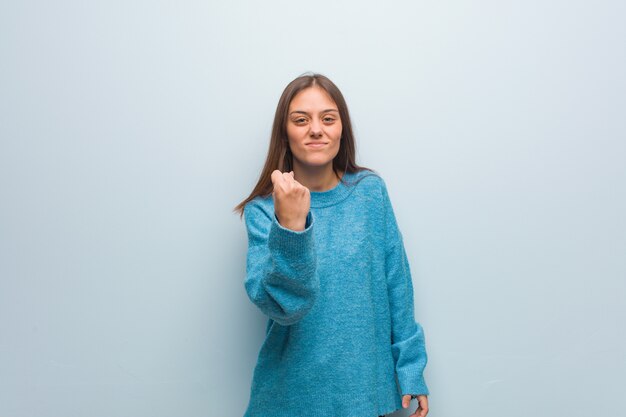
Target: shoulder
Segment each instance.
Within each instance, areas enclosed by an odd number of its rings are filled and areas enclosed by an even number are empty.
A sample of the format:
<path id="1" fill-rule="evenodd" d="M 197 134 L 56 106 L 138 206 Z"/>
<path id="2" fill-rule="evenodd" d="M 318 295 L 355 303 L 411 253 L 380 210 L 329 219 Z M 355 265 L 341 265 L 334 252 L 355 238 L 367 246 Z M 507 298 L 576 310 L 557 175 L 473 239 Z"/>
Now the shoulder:
<path id="1" fill-rule="evenodd" d="M 375 196 L 386 197 L 387 193 L 387 185 L 380 173 L 363 169 L 354 173 L 350 173 L 348 181 L 350 185 L 358 186 L 364 193 L 370 196 Z"/>
<path id="2" fill-rule="evenodd" d="M 261 221 L 271 221 L 274 210 L 274 203 L 271 195 L 266 196 L 257 196 L 244 205 L 244 217 L 247 224 L 255 223 Z"/>

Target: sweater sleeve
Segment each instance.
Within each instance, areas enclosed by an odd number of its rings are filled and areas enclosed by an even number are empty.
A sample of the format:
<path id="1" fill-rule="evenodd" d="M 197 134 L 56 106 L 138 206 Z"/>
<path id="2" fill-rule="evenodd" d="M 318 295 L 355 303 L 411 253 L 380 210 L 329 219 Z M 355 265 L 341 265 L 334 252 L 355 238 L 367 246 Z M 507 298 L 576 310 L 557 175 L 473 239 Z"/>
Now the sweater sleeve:
<path id="1" fill-rule="evenodd" d="M 424 332 L 422 326 L 415 321 L 414 310 L 414 295 L 410 267 L 404 245 L 402 235 L 398 227 L 384 181 L 382 189 L 385 211 L 387 247 L 386 251 L 385 266 L 390 307 L 392 340 L 391 345 L 401 395 L 430 395 L 423 374 L 427 361 Z"/>
<path id="2" fill-rule="evenodd" d="M 246 276 L 244 285 L 249 298 L 264 314 L 281 325 L 291 325 L 303 318 L 313 306 L 319 292 L 319 279 L 316 273 L 317 265 L 317 257 L 313 233 L 314 223 L 313 213 L 309 211 L 303 231 L 297 231 L 283 227 L 278 221 L 273 210 L 267 210 L 250 201 L 243 209 L 248 237 L 248 246 L 246 266 Z"/>

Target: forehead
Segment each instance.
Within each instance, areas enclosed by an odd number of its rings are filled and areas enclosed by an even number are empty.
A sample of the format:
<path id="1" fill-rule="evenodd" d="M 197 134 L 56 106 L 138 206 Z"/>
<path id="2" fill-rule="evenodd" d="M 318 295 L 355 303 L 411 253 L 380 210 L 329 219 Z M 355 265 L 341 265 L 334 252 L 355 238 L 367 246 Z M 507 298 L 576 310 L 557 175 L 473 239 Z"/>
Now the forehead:
<path id="1" fill-rule="evenodd" d="M 337 107 L 335 102 L 325 90 L 318 86 L 313 86 L 302 90 L 294 96 L 289 106 L 290 110 L 294 109 L 323 107 L 326 108 L 335 108 Z"/>

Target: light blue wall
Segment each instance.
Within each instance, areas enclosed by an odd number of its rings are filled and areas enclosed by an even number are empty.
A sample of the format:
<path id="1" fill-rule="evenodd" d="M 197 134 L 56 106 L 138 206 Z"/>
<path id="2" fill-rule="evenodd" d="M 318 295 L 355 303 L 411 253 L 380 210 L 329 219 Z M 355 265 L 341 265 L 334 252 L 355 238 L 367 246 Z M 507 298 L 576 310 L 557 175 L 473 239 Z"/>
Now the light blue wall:
<path id="1" fill-rule="evenodd" d="M 622 1 L 326 1 L 299 3 L 288 1 L 22 1 L 2 2 L 0 9 L 0 417 L 172 417 L 241 416 L 247 403 L 252 372 L 263 336 L 265 320 L 244 293 L 246 237 L 244 224 L 230 210 L 250 192 L 264 161 L 274 108 L 285 84 L 308 69 L 325 73 L 339 85 L 350 105 L 358 139 L 359 163 L 378 170 L 386 180 L 406 245 L 414 279 L 417 317 L 424 327 L 429 355 L 427 370 L 432 417 L 621 416 L 626 366 L 626 156 L 625 7 Z"/>

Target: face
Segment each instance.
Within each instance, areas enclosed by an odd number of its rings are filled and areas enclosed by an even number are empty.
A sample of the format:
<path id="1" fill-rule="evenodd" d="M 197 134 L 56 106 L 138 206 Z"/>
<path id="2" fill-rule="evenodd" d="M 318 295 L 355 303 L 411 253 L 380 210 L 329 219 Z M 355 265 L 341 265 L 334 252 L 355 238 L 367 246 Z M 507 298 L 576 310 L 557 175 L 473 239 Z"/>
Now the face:
<path id="1" fill-rule="evenodd" d="M 314 86 L 305 89 L 296 94 L 290 103 L 287 124 L 287 133 L 290 147 L 294 160 L 294 165 L 323 166 L 328 164 L 332 165 L 332 161 L 339 152 L 342 129 L 342 125 L 337 106 L 328 93 L 320 87 Z"/>

